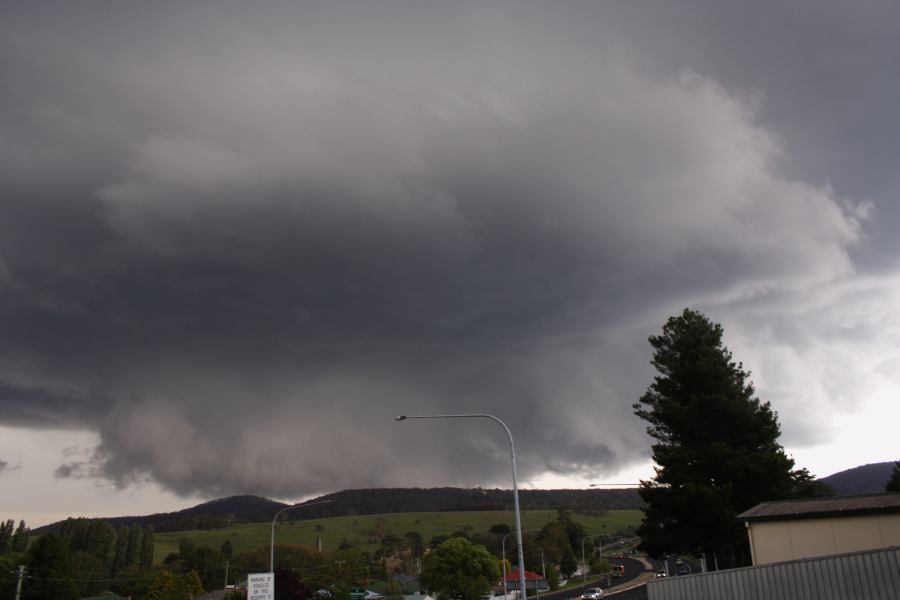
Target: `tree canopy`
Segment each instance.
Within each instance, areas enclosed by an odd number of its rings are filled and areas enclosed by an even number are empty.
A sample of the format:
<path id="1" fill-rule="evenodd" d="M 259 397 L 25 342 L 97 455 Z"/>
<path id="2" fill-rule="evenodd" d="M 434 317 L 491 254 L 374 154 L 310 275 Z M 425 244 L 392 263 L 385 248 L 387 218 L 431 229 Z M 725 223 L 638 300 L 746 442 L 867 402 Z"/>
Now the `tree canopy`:
<path id="1" fill-rule="evenodd" d="M 59 535 L 48 534 L 39 538 L 31 547 L 28 567 L 30 576 L 28 585 L 24 587 L 23 592 L 25 598 L 35 600 L 49 598 L 61 600 L 73 600 L 78 597 L 78 592 L 73 576 L 65 543 Z"/>
<path id="2" fill-rule="evenodd" d="M 648 338 L 654 350 L 652 363 L 659 374 L 634 408 L 636 415 L 648 423 L 647 433 L 653 438 L 652 455 L 657 466 L 654 480 L 642 482 L 640 494 L 648 505 L 639 531 L 643 548 L 655 557 L 668 552 L 695 553 L 716 553 L 719 566 L 732 566 L 749 562 L 749 547 L 743 526 L 735 520 L 736 515 L 761 502 L 789 497 L 809 489 L 810 475 L 804 470 L 794 470 L 794 463 L 779 444 L 780 426 L 770 404 L 757 399 L 748 374 L 723 344 L 723 328 L 697 312 L 686 308 L 680 316 L 669 318 L 660 335 Z"/>
<path id="3" fill-rule="evenodd" d="M 419 578 L 421 584 L 436 595 L 439 600 L 479 600 L 490 591 L 490 586 L 500 578 L 496 559 L 482 546 L 473 544 L 464 538 L 452 537 L 442 543 L 423 559 L 422 572 Z"/>
<path id="4" fill-rule="evenodd" d="M 891 475 L 886 485 L 885 492 L 900 492 L 900 461 L 896 461 L 894 465 Z"/>

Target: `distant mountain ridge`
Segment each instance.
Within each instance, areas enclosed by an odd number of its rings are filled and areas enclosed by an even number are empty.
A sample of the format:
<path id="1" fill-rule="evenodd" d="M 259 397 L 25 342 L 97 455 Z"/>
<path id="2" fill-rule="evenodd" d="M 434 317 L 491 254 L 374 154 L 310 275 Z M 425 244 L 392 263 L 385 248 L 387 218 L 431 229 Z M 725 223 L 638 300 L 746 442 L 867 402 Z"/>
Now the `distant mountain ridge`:
<path id="1" fill-rule="evenodd" d="M 323 496 L 315 500 L 329 500 L 330 503 L 308 508 L 303 515 L 295 514 L 294 518 L 303 518 L 307 515 L 315 515 L 320 517 L 406 512 L 481 511 L 496 510 L 513 510 L 513 491 L 504 489 L 460 488 L 384 488 L 347 490 Z M 643 509 L 645 505 L 636 488 L 587 490 L 571 489 L 536 490 L 519 490 L 520 507 L 524 510 L 565 508 L 582 513 L 601 512 L 612 509 Z"/>
<path id="2" fill-rule="evenodd" d="M 329 500 L 327 504 L 312 506 L 302 511 L 290 512 L 285 515 L 288 519 L 302 519 L 401 512 L 427 512 L 513 510 L 513 499 L 511 489 L 447 488 L 383 488 L 346 490 L 318 497 L 305 503 Z M 157 532 L 223 528 L 235 523 L 260 522 L 270 521 L 276 512 L 291 505 L 255 495 L 238 495 L 208 501 L 179 511 L 137 516 L 98 518 L 117 526 L 134 523 L 151 524 Z M 619 509 L 633 509 L 642 510 L 645 506 L 636 488 L 620 489 L 519 490 L 520 502 L 522 510 L 567 508 L 576 512 L 588 513 Z M 893 462 L 882 462 L 855 467 L 818 479 L 840 495 L 882 493 L 893 469 Z M 32 530 L 36 534 L 60 531 L 63 520 Z"/>
<path id="3" fill-rule="evenodd" d="M 327 500 L 328 502 L 299 511 L 286 513 L 285 518 L 302 519 L 401 512 L 428 512 L 513 510 L 512 490 L 473 488 L 377 488 L 340 491 L 310 500 L 306 504 Z M 133 523 L 151 524 L 157 532 L 222 528 L 234 523 L 270 521 L 276 512 L 291 505 L 257 496 L 241 495 L 208 501 L 180 511 L 140 516 L 99 518 L 116 526 Z M 624 489 L 568 490 L 519 490 L 520 504 L 523 510 L 564 508 L 583 513 L 600 513 L 612 509 L 644 509 L 644 504 L 635 488 Z M 60 531 L 63 520 L 32 530 L 36 534 Z"/>
<path id="4" fill-rule="evenodd" d="M 860 466 L 835 473 L 819 480 L 825 483 L 839 495 L 853 495 L 877 493 L 884 492 L 895 462 L 888 462 L 874 463 Z"/>
<path id="5" fill-rule="evenodd" d="M 195 529 L 212 529 L 224 527 L 237 522 L 257 522 L 271 520 L 276 511 L 290 506 L 284 503 L 257 496 L 244 495 L 212 500 L 175 512 L 150 514 L 152 515 L 99 518 L 93 519 L 106 521 L 116 527 L 133 523 L 153 525 L 155 531 L 159 532 Z M 59 532 L 64 521 L 60 521 L 31 530 L 36 534 Z"/>

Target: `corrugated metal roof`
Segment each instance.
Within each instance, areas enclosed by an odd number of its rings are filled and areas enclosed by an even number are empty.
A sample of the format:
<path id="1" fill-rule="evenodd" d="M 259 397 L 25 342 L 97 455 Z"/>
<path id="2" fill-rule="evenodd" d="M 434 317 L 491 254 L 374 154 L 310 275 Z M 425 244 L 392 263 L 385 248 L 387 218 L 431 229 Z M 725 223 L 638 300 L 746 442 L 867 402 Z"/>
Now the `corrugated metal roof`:
<path id="1" fill-rule="evenodd" d="M 737 518 L 744 521 L 779 520 L 783 519 L 824 517 L 837 515 L 891 513 L 900 512 L 900 494 L 878 494 L 876 495 L 821 498 L 813 499 L 776 501 L 762 503 L 740 514 Z"/>

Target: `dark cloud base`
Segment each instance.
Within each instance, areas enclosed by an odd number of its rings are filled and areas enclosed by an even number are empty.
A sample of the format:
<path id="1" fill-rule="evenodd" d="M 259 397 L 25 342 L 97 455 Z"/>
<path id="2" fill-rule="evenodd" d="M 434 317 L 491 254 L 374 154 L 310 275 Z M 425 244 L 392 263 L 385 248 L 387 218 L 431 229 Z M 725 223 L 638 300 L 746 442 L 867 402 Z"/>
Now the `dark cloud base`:
<path id="1" fill-rule="evenodd" d="M 0 162 L 0 422 L 21 427 L 89 427 L 102 439 L 92 460 L 66 462 L 56 477 L 107 477 L 122 487 L 149 477 L 180 494 L 254 493 L 282 497 L 373 485 L 504 485 L 508 470 L 504 435 L 485 424 L 393 423 L 398 413 L 490 412 L 506 420 L 516 436 L 524 478 L 547 472 L 599 478 L 646 458 L 649 441 L 629 408 L 652 378 L 646 337 L 685 306 L 711 306 L 726 314 L 733 303 L 794 293 L 850 275 L 870 205 L 846 201 L 831 188 L 803 183 L 805 171 L 785 149 L 786 91 L 768 77 L 725 80 L 731 66 L 704 49 L 714 35 L 685 50 L 687 23 L 677 18 L 678 38 L 649 35 L 654 27 L 621 6 L 550 18 L 538 5 L 511 12 L 475 6 L 409 10 L 383 5 L 361 26 L 334 36 L 334 26 L 363 23 L 342 8 L 257 11 L 230 4 L 221 9 L 170 6 L 151 13 L 110 6 L 102 22 L 79 10 L 55 8 L 72 18 L 44 19 L 40 11 L 17 5 L 1 28 Z M 734 16 L 713 12 L 723 27 L 735 27 Z"/>

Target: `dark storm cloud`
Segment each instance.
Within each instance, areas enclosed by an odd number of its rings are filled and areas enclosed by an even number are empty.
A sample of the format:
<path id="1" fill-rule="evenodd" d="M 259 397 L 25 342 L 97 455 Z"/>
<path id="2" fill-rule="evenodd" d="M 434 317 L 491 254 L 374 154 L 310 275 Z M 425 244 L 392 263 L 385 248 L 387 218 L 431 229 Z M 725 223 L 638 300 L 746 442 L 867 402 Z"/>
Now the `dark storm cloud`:
<path id="1" fill-rule="evenodd" d="M 58 466 L 54 471 L 54 477 L 58 479 L 64 479 L 78 476 L 83 467 L 80 463 L 66 463 Z"/>
<path id="2" fill-rule="evenodd" d="M 180 493 L 250 492 L 284 496 L 371 485 L 505 483 L 507 442 L 493 424 L 393 423 L 394 413 L 487 411 L 507 420 L 517 437 L 525 477 L 548 471 L 600 477 L 647 455 L 647 439 L 629 407 L 650 380 L 646 339 L 666 316 L 688 304 L 717 306 L 778 291 L 793 294 L 854 272 L 850 253 L 860 239 L 869 207 L 785 172 L 783 140 L 764 122 L 768 97 L 738 81 L 726 87 L 691 63 L 645 65 L 654 58 L 601 14 L 552 16 L 534 7 L 354 7 L 353 11 L 288 7 L 259 11 L 220 3 L 216 8 L 58 7 L 59 15 L 17 6 L 1 28 L 0 98 L 2 211 L 0 222 L 0 412 L 5 423 L 27 426 L 90 426 L 102 436 L 92 460 L 64 463 L 57 478 L 99 471 L 122 486 L 149 476 Z M 617 8 L 608 14 L 626 27 L 653 28 Z"/>
<path id="3" fill-rule="evenodd" d="M 4 460 L 0 459 L 0 474 L 8 473 L 22 469 L 22 460 L 19 456 L 13 464 L 8 460 Z"/>

